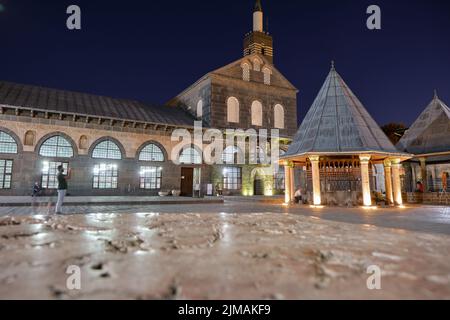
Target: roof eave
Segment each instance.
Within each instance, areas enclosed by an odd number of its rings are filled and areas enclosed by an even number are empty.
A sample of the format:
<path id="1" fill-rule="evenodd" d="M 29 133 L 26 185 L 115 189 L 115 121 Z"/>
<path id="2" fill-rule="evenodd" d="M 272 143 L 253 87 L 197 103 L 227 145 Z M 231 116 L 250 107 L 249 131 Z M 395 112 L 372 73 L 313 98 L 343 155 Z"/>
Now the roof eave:
<path id="1" fill-rule="evenodd" d="M 400 159 L 402 162 L 410 159 L 414 157 L 414 155 L 406 153 L 400 152 L 392 152 L 370 151 L 354 151 L 350 152 L 308 152 L 295 155 L 287 155 L 280 157 L 280 161 L 304 161 L 308 158 L 312 156 L 327 156 L 331 157 L 342 156 L 350 156 L 369 155 L 375 158 L 379 158 L 379 160 L 389 158 L 393 158 Z"/>

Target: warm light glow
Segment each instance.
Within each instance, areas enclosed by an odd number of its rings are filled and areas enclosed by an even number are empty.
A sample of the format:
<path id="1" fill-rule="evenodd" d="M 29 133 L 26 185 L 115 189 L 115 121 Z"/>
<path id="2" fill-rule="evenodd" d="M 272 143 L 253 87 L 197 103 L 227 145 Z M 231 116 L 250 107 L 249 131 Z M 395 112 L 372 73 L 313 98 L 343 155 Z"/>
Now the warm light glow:
<path id="1" fill-rule="evenodd" d="M 366 207 L 370 207 L 368 208 L 372 207 L 372 201 L 370 191 L 370 189 L 368 193 L 365 192 L 363 196 L 364 200 L 363 200 L 365 208 Z"/>
<path id="2" fill-rule="evenodd" d="M 399 205 L 398 208 L 402 209 L 406 209 L 407 207 L 403 205 Z"/>
<path id="3" fill-rule="evenodd" d="M 366 210 L 376 210 L 379 208 L 375 206 L 363 206 L 362 208 Z"/>
<path id="4" fill-rule="evenodd" d="M 317 209 L 321 209 L 325 207 L 321 205 L 320 205 L 311 205 L 310 208 Z"/>
<path id="5" fill-rule="evenodd" d="M 283 203 L 282 205 L 286 207 L 290 206 L 289 205 L 289 203 Z"/>
<path id="6" fill-rule="evenodd" d="M 264 188 L 264 195 L 267 196 L 272 196 L 274 195 L 272 186 L 271 185 L 267 185 L 267 183 Z"/>
<path id="7" fill-rule="evenodd" d="M 321 197 L 320 195 L 316 195 L 315 193 L 314 198 L 314 206 L 320 206 L 321 204 Z"/>

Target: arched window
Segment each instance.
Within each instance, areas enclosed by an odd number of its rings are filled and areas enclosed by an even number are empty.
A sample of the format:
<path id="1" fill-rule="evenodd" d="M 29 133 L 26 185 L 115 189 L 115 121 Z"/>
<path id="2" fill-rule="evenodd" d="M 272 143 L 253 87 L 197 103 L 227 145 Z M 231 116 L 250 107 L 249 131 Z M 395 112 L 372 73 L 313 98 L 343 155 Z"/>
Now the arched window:
<path id="1" fill-rule="evenodd" d="M 35 142 L 35 132 L 33 131 L 27 131 L 25 134 L 24 144 L 27 146 L 33 146 Z"/>
<path id="2" fill-rule="evenodd" d="M 274 186 L 276 190 L 285 190 L 285 170 L 284 166 L 280 166 L 278 170 L 279 171 L 275 173 L 274 180 Z"/>
<path id="3" fill-rule="evenodd" d="M 197 108 L 196 112 L 197 118 L 202 118 L 203 116 L 203 101 L 204 100 L 200 99 L 197 104 Z"/>
<path id="4" fill-rule="evenodd" d="M 250 65 L 248 63 L 244 63 L 242 66 L 243 76 L 243 80 L 246 81 L 250 81 Z"/>
<path id="5" fill-rule="evenodd" d="M 44 157 L 65 158 L 70 158 L 74 156 L 74 152 L 71 143 L 67 139 L 59 135 L 57 135 L 47 139 L 41 146 L 39 151 L 39 155 Z"/>
<path id="6" fill-rule="evenodd" d="M 262 104 L 258 101 L 254 101 L 252 104 L 251 109 L 251 113 L 252 125 L 255 126 L 262 126 Z"/>
<path id="7" fill-rule="evenodd" d="M 17 154 L 18 150 L 18 147 L 16 142 L 12 136 L 7 133 L 3 131 L 0 131 L 0 153 L 15 154 Z"/>
<path id="8" fill-rule="evenodd" d="M 261 64 L 262 64 L 260 60 L 256 58 L 253 61 L 253 65 L 254 71 L 260 72 L 261 70 Z"/>
<path id="9" fill-rule="evenodd" d="M 121 160 L 122 158 L 122 154 L 117 144 L 111 140 L 106 140 L 97 144 L 92 153 L 92 158 L 101 159 Z"/>
<path id="10" fill-rule="evenodd" d="M 258 158 L 258 163 L 266 163 L 267 159 L 268 161 L 268 156 L 266 152 L 262 147 L 258 146 L 257 145 L 256 151 Z"/>
<path id="11" fill-rule="evenodd" d="M 231 123 L 239 123 L 239 101 L 234 97 L 230 97 L 227 102 L 227 110 L 228 122 Z"/>
<path id="12" fill-rule="evenodd" d="M 264 84 L 269 85 L 271 84 L 271 77 L 272 71 L 268 68 L 263 68 L 264 78 Z"/>
<path id="13" fill-rule="evenodd" d="M 182 164 L 202 164 L 202 157 L 199 151 L 192 147 L 188 147 L 190 148 L 183 149 L 181 153 L 179 158 L 179 162 Z"/>
<path id="14" fill-rule="evenodd" d="M 144 147 L 141 151 L 139 155 L 139 161 L 160 162 L 164 162 L 164 154 L 160 147 L 154 144 L 148 144 L 148 145 Z"/>
<path id="15" fill-rule="evenodd" d="M 88 140 L 87 136 L 83 135 L 82 135 L 79 140 L 79 149 L 85 150 L 88 149 Z"/>
<path id="16" fill-rule="evenodd" d="M 245 162 L 245 160 L 241 151 L 238 147 L 234 146 L 228 146 L 224 151 L 222 157 L 222 159 L 223 163 L 228 164 L 242 164 L 237 162 Z"/>
<path id="17" fill-rule="evenodd" d="M 280 129 L 284 129 L 285 127 L 285 115 L 283 106 L 279 104 L 276 104 L 274 108 L 274 124 L 275 128 Z"/>

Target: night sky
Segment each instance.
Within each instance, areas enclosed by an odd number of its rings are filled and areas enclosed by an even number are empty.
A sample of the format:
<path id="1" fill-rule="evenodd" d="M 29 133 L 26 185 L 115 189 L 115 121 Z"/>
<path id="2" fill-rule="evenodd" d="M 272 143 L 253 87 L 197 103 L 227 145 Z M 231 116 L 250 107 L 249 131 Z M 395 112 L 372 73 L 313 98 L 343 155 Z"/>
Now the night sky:
<path id="1" fill-rule="evenodd" d="M 244 34 L 252 29 L 252 15 L 254 0 L 170 0 L 115 1 L 97 0 L 43 1 L 0 0 L 0 80 L 23 83 L 162 104 L 193 83 L 206 73 L 241 58 Z M 274 37 L 275 65 L 300 90 L 298 98 L 299 122 L 304 117 L 329 72 L 331 60 L 335 59 L 337 70 L 380 125 L 395 121 L 410 125 L 430 101 L 436 88 L 442 100 L 450 105 L 450 0 L 389 0 L 385 1 L 345 0 L 263 0 L 265 15 L 269 20 L 269 31 Z M 382 8 L 382 31 L 369 31 L 366 27 L 366 7 L 376 3 Z M 82 12 L 82 31 L 69 31 L 66 27 L 66 7 L 72 4 L 80 5 Z"/>

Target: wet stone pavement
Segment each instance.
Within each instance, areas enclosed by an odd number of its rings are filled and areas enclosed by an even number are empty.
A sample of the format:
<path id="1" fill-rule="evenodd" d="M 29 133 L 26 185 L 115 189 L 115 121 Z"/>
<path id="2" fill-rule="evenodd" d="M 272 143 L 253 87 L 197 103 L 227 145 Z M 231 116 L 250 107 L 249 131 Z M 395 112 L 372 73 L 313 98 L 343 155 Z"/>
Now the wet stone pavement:
<path id="1" fill-rule="evenodd" d="M 47 215 L 49 208 L 0 208 L 0 299 L 229 299 L 450 299 L 450 213 L 447 207 L 415 207 L 404 209 L 383 209 L 366 211 L 362 209 L 291 207 L 247 202 L 219 205 L 126 207 L 67 207 L 63 216 Z M 381 290 L 368 290 L 367 285 L 367 267 L 377 265 L 382 271 Z M 81 290 L 69 290 L 66 285 L 67 277 L 66 271 L 69 266 L 78 266 L 81 270 Z"/>

